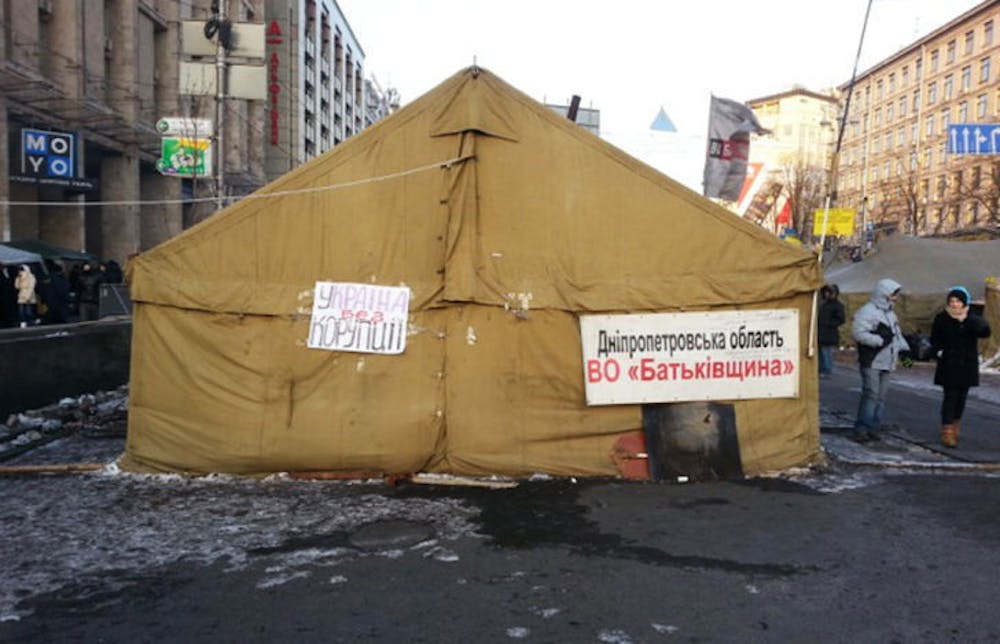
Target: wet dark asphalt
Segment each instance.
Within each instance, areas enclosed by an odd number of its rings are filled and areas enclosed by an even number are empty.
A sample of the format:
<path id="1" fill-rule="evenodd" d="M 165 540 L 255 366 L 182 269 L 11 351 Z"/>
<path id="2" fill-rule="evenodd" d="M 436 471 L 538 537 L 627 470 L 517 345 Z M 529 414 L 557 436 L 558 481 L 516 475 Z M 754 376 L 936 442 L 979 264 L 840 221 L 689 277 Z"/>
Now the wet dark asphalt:
<path id="1" fill-rule="evenodd" d="M 456 536 L 442 517 L 361 516 L 341 529 L 289 534 L 267 545 L 246 547 L 246 567 L 181 559 L 161 566 L 122 569 L 94 577 L 69 569 L 58 590 L 25 597 L 17 608 L 27 616 L 0 623 L 0 641 L 23 642 L 670 642 L 988 642 L 1000 640 L 996 603 L 1000 565 L 1000 477 L 982 472 L 919 471 L 840 463 L 833 459 L 828 467 L 798 474 L 736 482 L 661 484 L 603 480 L 540 480 L 506 490 L 413 485 L 356 487 L 327 483 L 269 491 L 216 485 L 210 494 L 188 489 L 183 506 L 211 516 L 243 495 L 282 494 L 297 513 L 314 513 L 317 526 L 362 494 L 412 507 L 428 501 L 456 501 L 471 508 L 470 530 Z M 67 487 L 67 477 L 1 479 L 0 522 L 3 539 L 16 539 L 24 516 L 15 503 L 21 489 L 94 497 L 121 485 L 118 481 L 82 476 Z M 331 566 L 318 561 L 301 565 L 302 575 L 264 588 L 259 582 L 281 557 L 314 553 L 319 547 L 354 552 Z M 155 485 L 130 486 L 126 503 L 173 512 L 172 495 Z M 852 370 L 822 384 L 824 407 L 851 406 Z M 917 418 L 927 419 L 937 404 L 934 391 L 912 390 L 896 400 Z M 1000 428 L 1000 414 L 992 403 L 971 401 L 973 411 Z M 448 533 L 446 556 L 431 556 L 421 541 Z M 266 519 L 278 534 L 289 519 L 277 511 Z M 228 534 L 209 519 L 200 529 Z"/>

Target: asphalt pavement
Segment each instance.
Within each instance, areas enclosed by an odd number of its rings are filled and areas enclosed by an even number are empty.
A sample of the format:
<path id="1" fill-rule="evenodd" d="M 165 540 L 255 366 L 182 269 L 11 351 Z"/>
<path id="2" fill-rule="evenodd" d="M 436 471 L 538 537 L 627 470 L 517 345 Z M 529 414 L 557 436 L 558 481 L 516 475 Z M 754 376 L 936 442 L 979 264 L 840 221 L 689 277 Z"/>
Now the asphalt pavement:
<path id="1" fill-rule="evenodd" d="M 887 401 L 882 441 L 859 445 L 849 439 L 860 398 L 860 375 L 853 352 L 844 352 L 839 355 L 831 378 L 820 380 L 821 427 L 824 447 L 830 455 L 844 462 L 897 465 L 909 463 L 930 467 L 939 464 L 954 468 L 1000 466 L 1000 373 L 982 373 L 980 386 L 971 389 L 962 423 L 961 435 L 957 449 L 939 445 L 941 388 L 933 385 L 934 362 L 917 362 L 910 368 L 898 368 L 893 374 Z"/>
<path id="2" fill-rule="evenodd" d="M 370 482 L 307 481 L 278 476 L 258 479 L 132 475 L 110 466 L 100 471 L 49 476 L 25 475 L 0 477 L 0 563 L 0 642 L 616 642 L 1000 642 L 996 597 L 1000 552 L 1000 474 L 989 467 L 997 462 L 1000 415 L 993 378 L 970 399 L 966 427 L 957 451 L 936 446 L 937 390 L 928 384 L 931 372 L 925 365 L 901 373 L 890 393 L 890 434 L 879 444 L 857 445 L 845 436 L 859 398 L 857 368 L 844 362 L 821 386 L 822 441 L 828 464 L 741 481 L 675 483 L 536 477 L 505 489 Z M 5 464 L 111 462 L 124 446 L 120 432 L 90 430 L 69 435 L 18 456 Z"/>

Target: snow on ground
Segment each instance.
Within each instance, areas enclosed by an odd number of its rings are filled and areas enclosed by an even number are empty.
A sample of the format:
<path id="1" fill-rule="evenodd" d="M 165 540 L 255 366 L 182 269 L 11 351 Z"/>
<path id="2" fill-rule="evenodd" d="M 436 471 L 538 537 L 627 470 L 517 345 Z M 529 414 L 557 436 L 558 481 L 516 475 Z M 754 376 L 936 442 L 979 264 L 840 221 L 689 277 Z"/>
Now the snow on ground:
<path id="1" fill-rule="evenodd" d="M 0 587 L 0 620 L 19 619 L 24 613 L 18 602 L 57 590 L 62 600 L 100 602 L 102 593 L 118 591 L 155 580 L 161 567 L 179 563 L 220 564 L 230 570 L 254 570 L 259 588 L 275 587 L 328 569 L 323 578 L 330 584 L 349 584 L 351 580 L 336 569 L 343 562 L 364 557 L 399 557 L 411 552 L 446 565 L 459 559 L 448 543 L 465 536 L 474 536 L 479 509 L 455 498 L 396 498 L 385 482 L 302 481 L 279 475 L 260 480 L 218 475 L 193 479 L 174 475 L 123 474 L 113 463 L 123 448 L 123 417 L 127 410 L 127 387 L 61 401 L 55 406 L 11 417 L 0 429 L 0 438 L 9 447 L 22 435 L 33 441 L 48 434 L 52 440 L 2 464 L 106 462 L 103 471 L 65 476 L 27 476 L 6 478 L 0 501 L 0 560 L 5 563 L 4 582 Z M 835 493 L 878 483 L 883 477 L 904 474 L 903 470 L 884 471 L 833 467 L 784 472 L 775 474 L 825 493 Z M 894 383 L 915 388 L 931 387 L 933 370 L 924 365 L 899 371 Z M 844 437 L 823 433 L 824 448 L 835 458 L 846 453 L 868 458 L 867 452 Z M 976 395 L 1000 402 L 1000 378 L 986 374 Z M 847 420 L 823 410 L 820 423 L 825 428 L 841 429 Z M 600 633 L 602 641 L 630 641 L 626 633 L 613 630 Z M 507 633 L 513 640 L 531 635 L 515 624 Z M 555 609 L 541 608 L 544 617 Z M 530 480 L 548 480 L 542 474 Z"/>
<path id="2" fill-rule="evenodd" d="M 475 533 L 472 520 L 479 512 L 455 499 L 391 498 L 384 483 L 367 483 L 359 495 L 357 484 L 292 480 L 284 477 L 257 480 L 220 476 L 190 479 L 180 477 L 124 474 L 111 467 L 97 473 L 71 476 L 6 479 L 4 496 L 0 497 L 0 520 L 3 526 L 0 559 L 5 562 L 4 582 L 0 588 L 0 620 L 19 619 L 18 601 L 62 588 L 71 579 L 82 596 L 62 599 L 99 599 L 99 595 L 156 578 L 158 567 L 186 561 L 208 564 L 221 563 L 229 570 L 242 570 L 253 564 L 262 573 L 256 585 L 262 589 L 310 575 L 317 568 L 328 568 L 330 584 L 350 582 L 335 571 L 338 564 L 352 558 L 397 555 L 414 550 L 443 563 L 457 560 L 447 542 Z M 398 530 L 383 542 L 371 537 L 359 545 L 351 539 L 361 529 L 388 520 L 410 524 L 417 541 L 410 544 Z"/>

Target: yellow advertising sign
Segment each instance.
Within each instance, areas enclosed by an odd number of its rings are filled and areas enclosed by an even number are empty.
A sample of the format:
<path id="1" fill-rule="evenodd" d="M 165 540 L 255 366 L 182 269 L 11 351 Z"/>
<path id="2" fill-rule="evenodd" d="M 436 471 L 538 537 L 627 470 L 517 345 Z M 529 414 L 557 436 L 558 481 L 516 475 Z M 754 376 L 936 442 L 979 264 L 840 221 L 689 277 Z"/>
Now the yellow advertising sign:
<path id="1" fill-rule="evenodd" d="M 854 209 L 844 208 L 832 208 L 828 210 L 825 232 L 823 226 L 825 209 L 815 209 L 813 221 L 814 222 L 813 235 L 844 236 L 848 236 L 853 235 L 856 212 Z"/>

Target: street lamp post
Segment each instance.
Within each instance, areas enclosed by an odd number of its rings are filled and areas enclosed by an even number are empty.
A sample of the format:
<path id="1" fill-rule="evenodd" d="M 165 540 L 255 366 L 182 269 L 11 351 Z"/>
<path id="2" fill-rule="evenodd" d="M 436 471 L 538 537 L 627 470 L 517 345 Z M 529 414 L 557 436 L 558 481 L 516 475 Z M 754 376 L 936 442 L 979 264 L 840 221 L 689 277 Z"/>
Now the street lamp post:
<path id="1" fill-rule="evenodd" d="M 823 249 L 825 245 L 826 229 L 828 224 L 830 207 L 836 200 L 839 160 L 839 154 L 844 134 L 852 97 L 863 43 L 872 4 L 872 0 L 868 0 L 854 65 L 843 112 L 839 126 L 835 145 L 831 160 L 830 185 L 825 202 L 819 249 L 817 260 L 822 268 Z M 815 352 L 815 344 L 818 301 L 818 293 L 814 293 L 810 330 L 809 347 L 808 354 L 811 358 Z"/>

